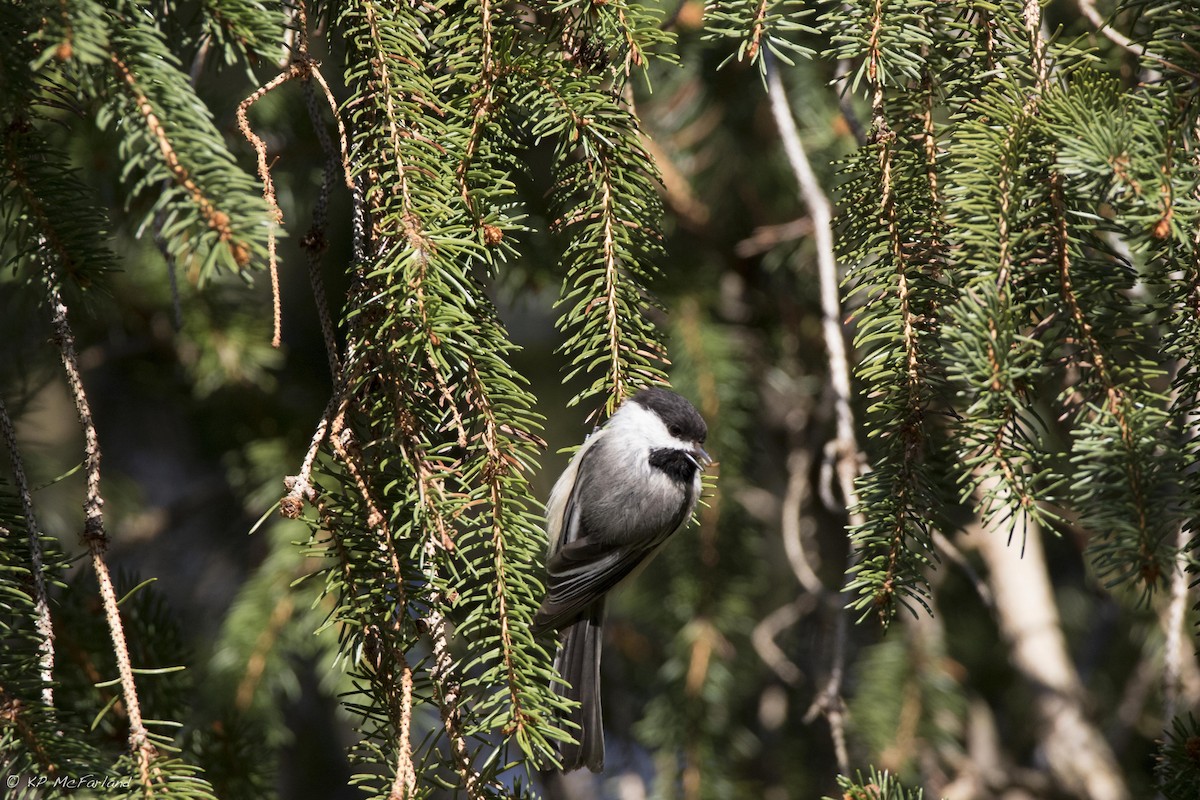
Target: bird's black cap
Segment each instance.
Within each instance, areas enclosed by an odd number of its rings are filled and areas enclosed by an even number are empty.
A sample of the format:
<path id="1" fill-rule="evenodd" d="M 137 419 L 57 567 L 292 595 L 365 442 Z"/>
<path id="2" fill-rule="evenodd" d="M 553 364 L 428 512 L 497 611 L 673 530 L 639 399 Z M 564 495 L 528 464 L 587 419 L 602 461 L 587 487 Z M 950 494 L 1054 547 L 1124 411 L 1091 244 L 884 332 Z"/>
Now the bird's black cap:
<path id="1" fill-rule="evenodd" d="M 680 395 L 667 389 L 653 387 L 643 389 L 631 397 L 630 401 L 656 413 L 663 421 L 673 435 L 686 441 L 692 441 L 703 444 L 707 435 L 707 425 L 699 413 L 689 401 Z"/>

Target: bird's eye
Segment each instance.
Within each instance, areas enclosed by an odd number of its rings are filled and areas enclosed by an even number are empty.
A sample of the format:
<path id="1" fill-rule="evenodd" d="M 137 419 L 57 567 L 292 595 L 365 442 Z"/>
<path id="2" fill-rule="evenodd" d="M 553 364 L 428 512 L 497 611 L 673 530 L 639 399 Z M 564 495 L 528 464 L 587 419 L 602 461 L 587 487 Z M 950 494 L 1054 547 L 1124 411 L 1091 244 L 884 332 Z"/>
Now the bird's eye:
<path id="1" fill-rule="evenodd" d="M 669 434 L 675 437 L 679 437 L 681 433 L 681 428 L 677 425 L 672 425 L 668 427 Z"/>

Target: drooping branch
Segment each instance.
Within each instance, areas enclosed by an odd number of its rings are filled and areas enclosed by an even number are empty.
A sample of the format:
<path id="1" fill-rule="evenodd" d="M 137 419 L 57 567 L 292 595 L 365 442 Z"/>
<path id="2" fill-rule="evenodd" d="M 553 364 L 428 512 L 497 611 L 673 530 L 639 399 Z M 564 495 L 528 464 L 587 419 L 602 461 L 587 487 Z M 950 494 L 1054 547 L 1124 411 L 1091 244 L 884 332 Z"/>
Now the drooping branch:
<path id="1" fill-rule="evenodd" d="M 152 140 L 157 144 L 163 161 L 176 183 L 185 190 L 207 223 L 218 235 L 219 240 L 228 246 L 236 265 L 245 266 L 250 262 L 251 253 L 248 244 L 236 240 L 229 215 L 220 209 L 197 182 L 195 177 L 181 160 L 176 146 L 161 120 L 160 114 L 144 89 L 138 77 L 119 53 L 113 52 L 110 57 L 120 79 L 124 82 Z"/>

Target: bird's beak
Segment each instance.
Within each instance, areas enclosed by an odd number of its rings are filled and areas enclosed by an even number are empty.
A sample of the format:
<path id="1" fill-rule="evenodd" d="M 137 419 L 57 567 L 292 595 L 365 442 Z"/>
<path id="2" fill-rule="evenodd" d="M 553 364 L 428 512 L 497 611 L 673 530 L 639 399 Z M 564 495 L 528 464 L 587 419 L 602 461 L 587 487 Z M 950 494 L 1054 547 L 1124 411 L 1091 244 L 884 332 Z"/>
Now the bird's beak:
<path id="1" fill-rule="evenodd" d="M 699 469 L 705 469 L 713 463 L 712 457 L 701 447 L 696 447 L 690 454 Z"/>

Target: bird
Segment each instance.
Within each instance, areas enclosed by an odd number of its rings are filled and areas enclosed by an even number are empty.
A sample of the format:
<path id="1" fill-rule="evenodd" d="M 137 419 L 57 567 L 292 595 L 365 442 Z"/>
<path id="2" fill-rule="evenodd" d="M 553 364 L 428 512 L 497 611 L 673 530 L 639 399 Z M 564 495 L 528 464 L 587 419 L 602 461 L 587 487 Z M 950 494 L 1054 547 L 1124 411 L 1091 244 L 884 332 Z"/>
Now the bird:
<path id="1" fill-rule="evenodd" d="M 561 770 L 567 772 L 583 767 L 600 773 L 605 755 L 600 690 L 600 668 L 605 605 L 608 592 L 656 553 L 665 542 L 690 520 L 701 491 L 701 474 L 713 461 L 704 448 L 708 426 L 693 404 L 677 393 L 661 387 L 644 388 L 627 398 L 604 424 L 585 440 L 553 487 L 546 505 L 546 529 L 548 538 L 546 594 L 532 620 L 531 630 L 536 637 L 554 631 L 560 635 L 554 668 L 565 683 L 555 685 L 560 697 L 579 702 L 564 717 L 576 742 L 560 744 Z"/>

